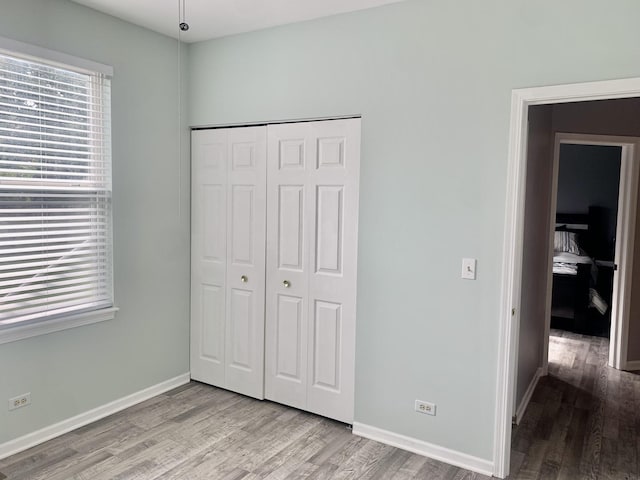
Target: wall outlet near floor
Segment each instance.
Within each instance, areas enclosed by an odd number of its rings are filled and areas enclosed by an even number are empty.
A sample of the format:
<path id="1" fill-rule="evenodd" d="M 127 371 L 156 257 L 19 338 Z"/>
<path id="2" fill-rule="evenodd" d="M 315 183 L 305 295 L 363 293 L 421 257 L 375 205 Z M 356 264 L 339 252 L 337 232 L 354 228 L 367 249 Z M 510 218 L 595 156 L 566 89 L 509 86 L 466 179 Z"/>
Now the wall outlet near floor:
<path id="1" fill-rule="evenodd" d="M 30 392 L 12 398 L 8 400 L 8 409 L 11 411 L 31 404 L 31 394 Z"/>
<path id="2" fill-rule="evenodd" d="M 415 400 L 415 411 L 424 414 L 435 416 L 436 414 L 436 405 L 432 403 L 419 400 Z"/>

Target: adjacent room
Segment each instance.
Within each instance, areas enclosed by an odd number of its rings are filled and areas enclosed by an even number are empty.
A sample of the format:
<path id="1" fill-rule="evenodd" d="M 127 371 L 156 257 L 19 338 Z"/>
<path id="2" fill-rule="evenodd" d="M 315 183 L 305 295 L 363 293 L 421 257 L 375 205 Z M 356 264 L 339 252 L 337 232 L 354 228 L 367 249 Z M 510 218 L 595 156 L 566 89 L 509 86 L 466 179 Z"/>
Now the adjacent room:
<path id="1" fill-rule="evenodd" d="M 603 475 L 622 476 L 633 467 L 624 462 L 608 467 L 613 458 L 625 458 L 630 433 L 624 429 L 612 428 L 606 418 L 627 418 L 631 425 L 635 422 L 634 389 L 626 387 L 637 382 L 635 299 L 633 288 L 637 267 L 633 260 L 636 247 L 637 173 L 629 170 L 636 162 L 637 124 L 628 121 L 638 106 L 636 99 L 626 99 L 534 106 L 530 112 L 530 145 L 527 158 L 527 191 L 524 225 L 523 311 L 520 324 L 516 395 L 513 414 L 515 424 L 512 457 L 521 471 L 546 471 L 558 476 L 579 476 L 584 469 Z"/>
<path id="2" fill-rule="evenodd" d="M 0 479 L 321 478 L 617 478 L 638 475 L 635 423 L 636 380 L 630 371 L 640 368 L 640 303 L 634 295 L 640 256 L 635 254 L 640 112 L 639 4 L 632 2 L 494 0 L 487 2 L 431 0 L 212 0 L 1 0 L 0 27 L 0 401 Z M 616 155 L 621 203 L 601 199 L 607 174 L 592 172 L 593 196 L 580 203 L 554 189 L 554 179 L 573 178 L 556 158 L 591 156 L 585 149 Z M 565 273 L 551 271 L 556 229 L 562 245 L 579 244 L 574 255 L 591 259 L 587 264 L 557 259 Z M 575 440 L 591 429 L 603 433 L 595 440 Z M 554 293 L 555 275 L 569 277 Z M 605 425 L 599 406 L 613 412 Z M 608 137 L 586 141 L 575 135 Z"/>

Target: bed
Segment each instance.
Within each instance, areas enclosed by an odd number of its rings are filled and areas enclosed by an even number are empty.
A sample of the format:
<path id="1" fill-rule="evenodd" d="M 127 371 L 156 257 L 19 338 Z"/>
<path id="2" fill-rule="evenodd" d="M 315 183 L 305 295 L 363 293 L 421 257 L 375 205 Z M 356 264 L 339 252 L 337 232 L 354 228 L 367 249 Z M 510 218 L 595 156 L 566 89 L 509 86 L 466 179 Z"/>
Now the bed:
<path id="1" fill-rule="evenodd" d="M 590 214 L 575 214 L 559 213 L 556 217 L 556 230 L 554 236 L 553 278 L 552 301 L 552 327 L 590 334 L 605 331 L 608 323 L 608 305 L 596 289 L 598 282 L 598 271 L 594 252 L 598 250 L 597 209 L 590 209 Z"/>

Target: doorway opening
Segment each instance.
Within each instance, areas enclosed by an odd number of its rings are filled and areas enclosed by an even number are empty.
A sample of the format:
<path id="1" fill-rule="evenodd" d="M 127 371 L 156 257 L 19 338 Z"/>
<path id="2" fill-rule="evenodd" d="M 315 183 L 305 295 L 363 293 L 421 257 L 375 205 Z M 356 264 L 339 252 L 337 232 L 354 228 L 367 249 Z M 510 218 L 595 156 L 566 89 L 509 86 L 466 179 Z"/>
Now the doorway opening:
<path id="1" fill-rule="evenodd" d="M 555 133 L 550 208 L 549 240 L 544 342 L 542 356 L 542 373 L 546 374 L 548 370 L 549 331 L 551 326 L 581 334 L 603 336 L 610 339 L 608 361 L 609 366 L 619 369 L 627 368 L 628 358 L 627 351 L 636 222 L 639 161 L 637 157 L 640 137 L 630 137 L 567 133 Z M 615 102 L 610 104 L 612 111 L 617 107 Z"/>
<path id="2" fill-rule="evenodd" d="M 553 249 L 552 287 L 550 317 L 550 328 L 587 335 L 609 338 L 610 332 L 614 274 L 617 269 L 615 254 L 616 233 L 622 147 L 618 145 L 579 143 L 589 139 L 559 139 L 557 170 L 555 204 L 551 204 L 552 226 L 554 233 L 553 244 L 548 247 Z"/>
<path id="3" fill-rule="evenodd" d="M 570 104 L 579 109 L 585 107 L 596 110 L 603 105 L 597 100 L 618 99 L 634 99 L 637 103 L 640 96 L 640 79 L 621 80 L 515 90 L 512 97 L 512 117 L 510 143 L 505 240 L 505 260 L 503 266 L 503 288 L 500 333 L 494 459 L 495 475 L 502 478 L 508 475 L 511 455 L 511 423 L 517 386 L 516 374 L 518 363 L 521 320 L 526 308 L 521 303 L 522 288 L 529 288 L 524 283 L 523 271 L 525 256 L 523 241 L 525 237 L 525 186 L 529 176 L 527 160 L 532 147 L 544 150 L 537 141 L 542 137 L 529 130 L 535 106 L 543 106 L 547 110 L 540 123 L 552 124 L 556 132 L 561 131 L 563 117 L 556 121 L 549 116 L 549 108 Z M 627 164 L 634 168 L 637 164 L 637 157 L 640 144 L 627 127 L 615 132 L 604 129 L 589 132 L 585 127 L 584 118 L 580 118 L 574 131 L 578 132 L 605 135 L 618 135 L 615 140 L 621 143 L 623 161 L 621 169 L 625 166 L 624 158 L 629 158 Z M 622 314 L 612 313 L 612 357 L 621 369 L 627 360 L 624 342 L 613 341 L 623 336 L 628 327 L 628 309 L 622 308 Z M 627 222 L 617 222 L 616 251 L 631 252 L 635 227 Z M 620 262 L 617 276 L 619 283 L 612 296 L 619 296 L 622 302 L 612 299 L 612 305 L 624 305 L 624 300 L 629 298 L 631 267 L 621 272 L 624 262 Z M 544 232 L 548 241 L 544 241 L 544 251 L 537 252 L 548 258 L 554 252 L 548 247 L 555 234 L 555 217 L 549 213 L 551 208 L 546 208 L 546 220 Z M 623 172 L 621 174 L 622 182 L 632 182 L 627 186 L 637 188 L 637 172 Z M 618 208 L 633 208 L 635 220 L 635 202 L 630 201 L 630 194 Z M 542 261 L 542 266 L 550 271 L 552 262 Z M 545 279 L 536 285 L 552 289 Z M 538 377 L 546 372 L 540 367 L 534 372 Z M 617 323 L 613 317 L 623 319 Z M 640 136 L 640 127 L 635 135 Z M 547 358 L 541 365 L 546 365 Z"/>

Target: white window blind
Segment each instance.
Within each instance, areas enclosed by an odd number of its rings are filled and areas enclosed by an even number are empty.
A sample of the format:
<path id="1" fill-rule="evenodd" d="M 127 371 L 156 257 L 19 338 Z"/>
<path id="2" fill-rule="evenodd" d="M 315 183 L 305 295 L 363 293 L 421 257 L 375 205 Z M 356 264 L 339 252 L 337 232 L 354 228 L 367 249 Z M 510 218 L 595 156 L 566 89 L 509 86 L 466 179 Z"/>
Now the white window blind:
<path id="1" fill-rule="evenodd" d="M 110 78 L 102 73 L 85 71 L 0 53 L 0 327 L 57 318 L 71 314 L 111 307 L 113 303 L 112 252 L 110 126 Z"/>

